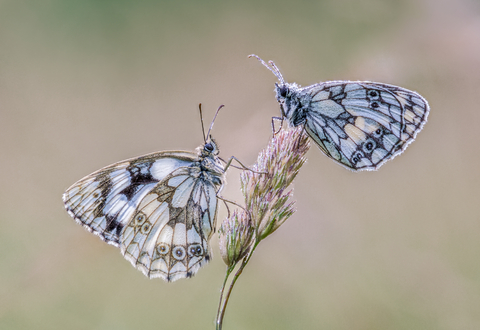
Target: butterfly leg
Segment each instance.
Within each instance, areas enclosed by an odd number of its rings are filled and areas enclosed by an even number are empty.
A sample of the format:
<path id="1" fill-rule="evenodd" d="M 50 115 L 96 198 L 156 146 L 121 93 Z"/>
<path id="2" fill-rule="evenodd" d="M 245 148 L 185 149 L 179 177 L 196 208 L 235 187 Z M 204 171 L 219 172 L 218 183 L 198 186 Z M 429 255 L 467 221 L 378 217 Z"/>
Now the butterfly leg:
<path id="1" fill-rule="evenodd" d="M 226 171 L 228 167 L 232 166 L 233 167 L 239 169 L 247 170 L 258 174 L 268 174 L 265 172 L 259 172 L 251 169 L 246 166 L 239 161 L 235 156 L 231 156 L 231 158 L 227 161 L 226 161 L 221 158 L 220 159 L 224 162 L 226 163 L 224 170 Z M 235 160 L 239 163 L 241 167 L 236 166 L 232 164 L 233 160 Z"/>
<path id="2" fill-rule="evenodd" d="M 227 209 L 227 217 L 230 217 L 230 211 L 228 206 L 227 203 L 231 203 L 231 204 L 236 206 L 240 208 L 246 212 L 249 216 L 250 218 L 250 215 L 247 209 L 239 204 L 230 200 L 229 200 L 217 195 L 217 198 L 223 201 L 224 202 Z"/>
<path id="3" fill-rule="evenodd" d="M 283 117 L 272 117 L 272 123 L 271 121 L 272 127 L 272 131 L 273 135 L 279 134 L 278 133 L 281 129 L 283 125 Z M 275 120 L 277 120 L 281 121 L 281 123 L 279 128 L 276 132 L 275 129 Z"/>

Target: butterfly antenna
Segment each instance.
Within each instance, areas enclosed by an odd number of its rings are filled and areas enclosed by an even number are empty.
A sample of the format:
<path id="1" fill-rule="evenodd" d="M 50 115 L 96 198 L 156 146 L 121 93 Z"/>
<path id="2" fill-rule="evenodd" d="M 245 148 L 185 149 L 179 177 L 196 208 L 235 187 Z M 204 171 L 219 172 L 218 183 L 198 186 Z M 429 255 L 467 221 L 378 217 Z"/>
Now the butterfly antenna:
<path id="1" fill-rule="evenodd" d="M 220 110 L 220 109 L 224 107 L 224 105 L 220 105 L 215 114 L 208 131 L 207 136 L 210 136 L 210 132 L 213 127 L 215 121 L 218 114 Z"/>
<path id="2" fill-rule="evenodd" d="M 285 83 L 284 79 L 280 71 L 273 61 L 270 60 L 268 63 L 273 67 L 275 73 L 276 71 L 278 75 L 276 75 L 278 79 L 279 79 L 283 86 Z"/>
<path id="3" fill-rule="evenodd" d="M 203 136 L 204 137 L 204 141 L 206 144 L 206 137 L 204 127 L 203 116 L 202 114 L 201 103 L 199 103 L 199 110 L 201 123 Z"/>
<path id="4" fill-rule="evenodd" d="M 254 54 L 252 54 L 248 56 L 248 58 L 253 57 L 257 58 L 260 62 L 272 72 L 282 84 L 282 85 L 285 84 L 284 78 L 283 77 L 280 71 L 273 61 L 269 61 L 268 64 L 264 61 L 258 56 Z"/>

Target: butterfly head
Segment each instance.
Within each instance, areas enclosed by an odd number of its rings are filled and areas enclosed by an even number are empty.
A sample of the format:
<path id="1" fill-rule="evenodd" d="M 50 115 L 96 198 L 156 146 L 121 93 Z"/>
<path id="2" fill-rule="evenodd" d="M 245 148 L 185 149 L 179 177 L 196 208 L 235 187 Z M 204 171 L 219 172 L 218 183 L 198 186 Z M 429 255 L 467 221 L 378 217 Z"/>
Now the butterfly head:
<path id="1" fill-rule="evenodd" d="M 283 117 L 287 118 L 289 122 L 293 124 L 294 127 L 301 123 L 296 121 L 293 117 L 303 114 L 302 104 L 308 104 L 309 101 L 304 99 L 299 92 L 299 86 L 295 83 L 289 83 L 277 84 L 276 82 L 275 87 L 276 99 L 280 106 L 281 112 Z"/>
<path id="2" fill-rule="evenodd" d="M 204 175 L 208 175 L 210 181 L 220 184 L 225 180 L 224 176 L 225 172 L 225 168 L 221 160 L 218 156 L 219 150 L 217 143 L 209 136 L 205 144 L 197 149 L 198 153 L 199 161 L 200 168 L 204 170 Z"/>
<path id="3" fill-rule="evenodd" d="M 287 110 L 285 106 L 286 100 L 290 95 L 290 91 L 287 85 L 285 84 L 279 84 L 275 83 L 275 90 L 277 102 L 280 104 L 280 107 L 282 114 L 283 117 L 286 117 L 286 110 Z"/>
<path id="4" fill-rule="evenodd" d="M 218 145 L 214 139 L 210 136 L 209 137 L 203 146 L 199 148 L 199 156 L 204 158 L 205 157 L 209 157 L 216 156 L 219 154 L 219 150 Z"/>

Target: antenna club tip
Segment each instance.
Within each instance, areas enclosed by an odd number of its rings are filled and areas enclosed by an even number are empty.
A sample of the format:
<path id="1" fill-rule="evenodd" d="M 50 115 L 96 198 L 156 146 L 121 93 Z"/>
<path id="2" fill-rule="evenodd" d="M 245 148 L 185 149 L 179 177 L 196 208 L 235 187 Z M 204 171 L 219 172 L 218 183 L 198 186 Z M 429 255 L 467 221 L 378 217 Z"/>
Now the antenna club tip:
<path id="1" fill-rule="evenodd" d="M 217 116 L 220 110 L 220 109 L 224 107 L 223 103 L 222 105 L 220 105 L 216 112 L 212 121 L 209 129 L 206 136 L 210 136 L 210 133 L 212 129 Z"/>

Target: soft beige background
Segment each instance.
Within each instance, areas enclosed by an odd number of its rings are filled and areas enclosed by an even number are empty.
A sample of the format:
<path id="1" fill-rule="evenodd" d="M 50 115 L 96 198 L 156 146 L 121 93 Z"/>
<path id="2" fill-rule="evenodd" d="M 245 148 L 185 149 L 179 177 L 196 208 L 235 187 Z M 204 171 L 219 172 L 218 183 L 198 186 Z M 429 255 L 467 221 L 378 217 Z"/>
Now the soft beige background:
<path id="1" fill-rule="evenodd" d="M 225 104 L 213 131 L 224 157 L 234 155 L 251 165 L 270 137 L 270 117 L 280 114 L 273 93 L 274 76 L 255 60 L 246 58 L 251 52 L 276 61 L 288 81 L 306 85 L 325 80 L 374 80 L 398 85 L 420 92 L 432 105 L 428 125 L 404 154 L 375 172 L 354 174 L 333 163 L 313 146 L 295 185 L 298 212 L 276 233 L 261 245 L 235 289 L 225 320 L 225 329 L 332 329 L 336 330 L 409 329 L 480 329 L 480 146 L 480 2 L 472 0 L 450 0 L 204 1 L 103 1 L 85 0 L 5 1 L 0 1 L 0 150 L 2 156 L 0 202 L 0 329 L 212 329 L 224 267 L 218 252 L 217 237 L 213 238 L 214 260 L 193 278 L 169 284 L 159 280 L 149 280 L 125 261 L 118 251 L 76 225 L 63 209 L 61 196 L 65 188 L 88 173 L 119 160 L 159 150 L 193 149 L 202 142 L 197 106 L 202 101 L 208 123 L 219 104 Z M 238 171 L 232 168 L 224 196 L 239 200 Z M 219 220 L 227 214 L 221 207 Z"/>

